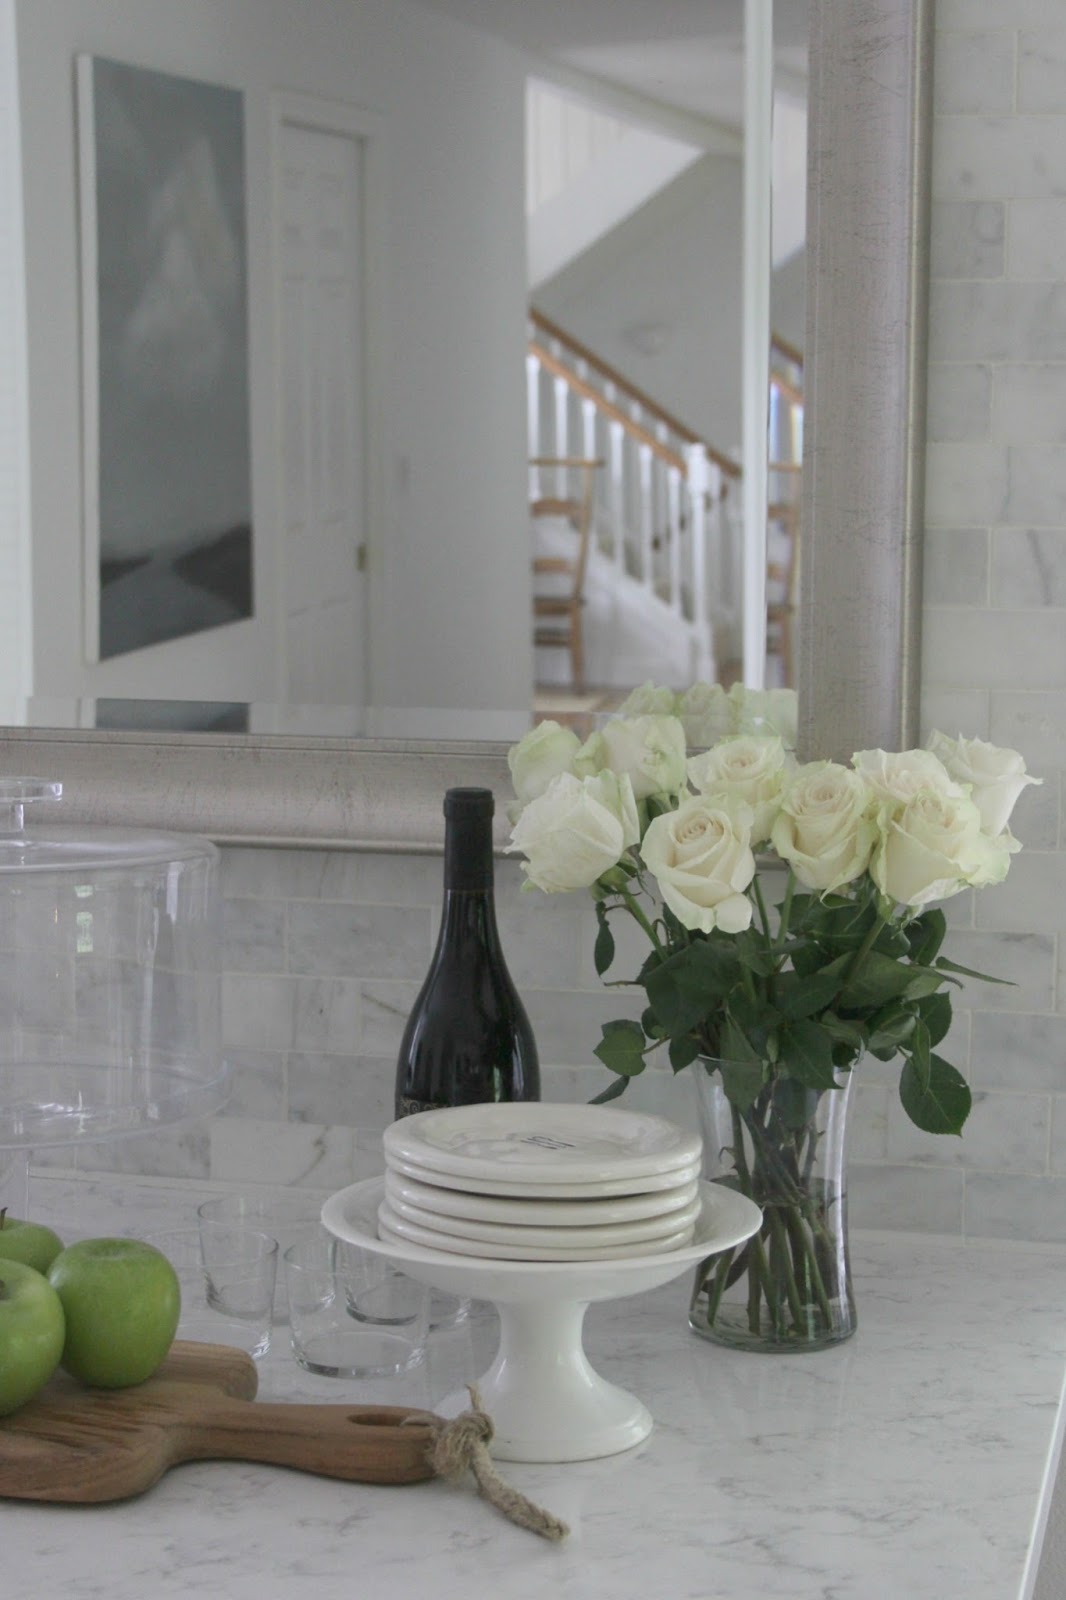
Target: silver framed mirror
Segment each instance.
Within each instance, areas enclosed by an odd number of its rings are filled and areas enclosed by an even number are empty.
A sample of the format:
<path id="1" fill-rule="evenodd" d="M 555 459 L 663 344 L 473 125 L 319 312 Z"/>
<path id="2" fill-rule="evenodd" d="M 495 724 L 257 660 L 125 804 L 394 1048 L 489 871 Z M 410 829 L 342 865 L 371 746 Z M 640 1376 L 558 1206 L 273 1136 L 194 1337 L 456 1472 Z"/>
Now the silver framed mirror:
<path id="1" fill-rule="evenodd" d="M 808 163 L 808 395 L 804 463 L 804 561 L 801 590 L 799 678 L 802 754 L 846 758 L 855 747 L 913 743 L 917 717 L 924 420 L 924 355 L 933 0 L 811 0 L 811 114 Z M 62 779 L 67 819 L 181 828 L 233 843 L 417 852 L 439 847 L 440 795 L 452 783 L 485 783 L 504 796 L 508 783 L 505 745 L 236 736 L 7 730 L 0 744 L 0 774 L 27 772 Z"/>

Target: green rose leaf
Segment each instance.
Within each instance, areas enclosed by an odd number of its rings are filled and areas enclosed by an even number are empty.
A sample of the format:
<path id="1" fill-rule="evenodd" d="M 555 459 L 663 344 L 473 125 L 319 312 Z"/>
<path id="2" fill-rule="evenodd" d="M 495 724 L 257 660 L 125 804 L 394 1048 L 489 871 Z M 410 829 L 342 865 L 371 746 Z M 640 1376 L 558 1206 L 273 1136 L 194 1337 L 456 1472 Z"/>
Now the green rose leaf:
<path id="1" fill-rule="evenodd" d="M 856 1051 L 862 1050 L 867 1045 L 867 1032 L 859 1023 L 839 1018 L 834 1012 L 824 1012 L 820 1019 L 820 1025 L 833 1041 Z"/>
<path id="2" fill-rule="evenodd" d="M 930 1084 L 932 1066 L 931 1047 L 927 1028 L 923 1022 L 917 1020 L 906 1052 L 911 1066 L 915 1071 L 919 1084 L 924 1088 Z"/>
<path id="3" fill-rule="evenodd" d="M 603 1025 L 601 1041 L 594 1053 L 609 1070 L 625 1077 L 636 1076 L 644 1070 L 644 1056 L 645 1036 L 643 1028 L 636 1022 L 629 1020 L 614 1020 Z"/>
<path id="4" fill-rule="evenodd" d="M 705 1017 L 719 1008 L 739 977 L 740 965 L 734 951 L 708 939 L 691 944 L 645 974 L 643 981 L 649 1000 L 666 1032 L 672 1036 L 689 1032 Z"/>
<path id="5" fill-rule="evenodd" d="M 859 948 L 877 920 L 874 908 L 829 895 L 823 902 L 817 903 L 802 919 L 799 925 L 804 933 L 813 937 L 824 944 L 843 949 Z"/>
<path id="6" fill-rule="evenodd" d="M 808 1017 L 824 1010 L 836 996 L 840 987 L 840 978 L 835 974 L 822 971 L 803 975 L 786 973 L 779 977 L 774 986 L 774 997 L 776 1008 L 783 1017 L 792 1020 Z"/>
<path id="7" fill-rule="evenodd" d="M 924 997 L 918 1002 L 917 1009 L 928 1032 L 930 1045 L 935 1047 L 948 1033 L 952 1020 L 952 1008 L 950 996 L 942 991 L 932 995 Z"/>
<path id="8" fill-rule="evenodd" d="M 822 946 L 811 940 L 803 937 L 791 941 L 779 953 L 787 955 L 795 972 L 803 977 L 822 969 L 826 962 L 826 953 Z"/>
<path id="9" fill-rule="evenodd" d="M 889 1060 L 893 1057 L 914 1031 L 916 1021 L 914 1008 L 897 1003 L 892 1003 L 876 1014 L 871 1020 L 868 1048 L 880 1059 Z"/>
<path id="10" fill-rule="evenodd" d="M 908 959 L 911 955 L 910 946 L 905 931 L 896 924 L 889 923 L 882 928 L 874 942 L 873 948 L 877 953 L 887 955 L 895 959 Z"/>
<path id="11" fill-rule="evenodd" d="M 813 1089 L 828 1089 L 836 1086 L 835 1072 L 832 1054 L 832 1041 L 819 1023 L 807 1020 L 798 1020 L 780 1030 L 780 1059 L 784 1071 L 799 1083 Z"/>
<path id="12" fill-rule="evenodd" d="M 629 1079 L 623 1076 L 616 1078 L 603 1090 L 590 1100 L 589 1104 L 604 1104 L 621 1096 L 625 1092 Z"/>
<path id="13" fill-rule="evenodd" d="M 653 1008 L 649 1007 L 643 1011 L 641 1018 L 641 1025 L 645 1034 L 648 1039 L 660 1041 L 668 1036 Z"/>
<path id="14" fill-rule="evenodd" d="M 1015 986 L 1013 980 L 1002 979 L 967 967 L 953 961 L 946 957 L 940 956 L 935 959 L 934 967 L 937 971 L 975 978 L 981 981 L 1000 984 L 1007 986 Z"/>
<path id="15" fill-rule="evenodd" d="M 912 976 L 904 991 L 905 998 L 915 1000 L 930 995 L 938 991 L 945 981 L 944 975 L 933 969 L 912 967 L 911 972 Z"/>
<path id="16" fill-rule="evenodd" d="M 721 1031 L 720 1046 L 722 1058 L 731 1061 L 759 1061 L 760 1057 L 758 1052 L 753 1046 L 743 1029 L 732 1015 L 727 1015 Z"/>
<path id="17" fill-rule="evenodd" d="M 723 1060 L 717 1064 L 722 1080 L 723 1090 L 730 1103 L 740 1111 L 748 1109 L 753 1103 L 763 1087 L 763 1066 L 757 1059 L 747 1060 Z"/>
<path id="18" fill-rule="evenodd" d="M 947 932 L 947 922 L 943 911 L 938 908 L 930 908 L 907 926 L 905 931 L 912 961 L 919 965 L 929 966 L 938 954 Z"/>
<path id="19" fill-rule="evenodd" d="M 761 1059 L 775 1060 L 776 1056 L 775 1031 L 783 1020 L 780 1013 L 764 999 L 750 992 L 746 985 L 738 984 L 728 998 L 729 1021 L 742 1038 L 746 1047 L 735 1054 L 735 1059 L 746 1059 L 749 1053 Z M 722 1051 L 734 1058 L 734 1051 Z"/>
<path id="20" fill-rule="evenodd" d="M 594 962 L 597 975 L 602 977 L 612 964 L 615 953 L 615 941 L 607 917 L 606 907 L 601 902 L 597 902 L 597 912 L 599 926 L 594 948 Z"/>
<path id="21" fill-rule="evenodd" d="M 939 1055 L 930 1056 L 930 1068 L 927 1082 L 923 1085 L 920 1073 L 909 1060 L 901 1073 L 899 1090 L 901 1102 L 912 1122 L 922 1130 L 936 1134 L 959 1134 L 969 1114 L 972 1104 L 970 1091 L 961 1074 Z"/>
<path id="22" fill-rule="evenodd" d="M 733 937 L 733 945 L 737 958 L 743 967 L 761 976 L 767 976 L 773 971 L 776 964 L 776 956 L 763 943 L 760 935 L 753 929 L 745 933 Z"/>
<path id="23" fill-rule="evenodd" d="M 697 1040 L 690 1035 L 682 1035 L 671 1039 L 668 1048 L 669 1059 L 672 1069 L 675 1074 L 685 1069 L 700 1055 L 700 1046 Z"/>
<path id="24" fill-rule="evenodd" d="M 879 1009 L 888 1003 L 905 995 L 916 997 L 918 993 L 931 992 L 930 985 L 935 988 L 941 980 L 936 971 L 925 977 L 925 971 L 875 951 L 869 951 L 861 961 L 855 974 L 847 977 L 841 996 L 841 1007 L 846 1010 Z M 846 973 L 850 957 L 841 957 L 828 970 L 839 970 L 842 976 Z"/>

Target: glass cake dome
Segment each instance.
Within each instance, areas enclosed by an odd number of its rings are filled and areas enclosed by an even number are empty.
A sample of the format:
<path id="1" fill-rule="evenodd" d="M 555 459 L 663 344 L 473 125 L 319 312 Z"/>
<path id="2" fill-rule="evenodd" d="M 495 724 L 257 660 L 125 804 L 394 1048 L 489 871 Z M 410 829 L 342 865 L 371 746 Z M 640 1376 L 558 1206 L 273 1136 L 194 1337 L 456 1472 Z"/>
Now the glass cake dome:
<path id="1" fill-rule="evenodd" d="M 62 785 L 33 778 L 0 778 L 0 1149 L 52 1146 L 81 1139 L 102 1140 L 208 1114 L 225 1102 L 227 1073 L 220 1052 L 220 916 L 217 849 L 201 837 L 98 826 L 36 825 L 46 802 L 60 799 Z M 31 826 L 24 826 L 24 807 L 34 801 Z"/>

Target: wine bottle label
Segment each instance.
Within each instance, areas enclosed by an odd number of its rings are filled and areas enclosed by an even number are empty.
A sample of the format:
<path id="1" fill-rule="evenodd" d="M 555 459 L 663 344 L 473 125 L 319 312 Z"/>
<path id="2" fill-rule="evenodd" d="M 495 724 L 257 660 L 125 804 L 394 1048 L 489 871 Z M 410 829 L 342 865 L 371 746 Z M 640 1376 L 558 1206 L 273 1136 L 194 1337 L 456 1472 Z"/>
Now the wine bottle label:
<path id="1" fill-rule="evenodd" d="M 400 1117 L 416 1114 L 428 1110 L 445 1109 L 444 1102 L 426 1101 L 405 1096 L 400 1096 L 398 1103 Z"/>

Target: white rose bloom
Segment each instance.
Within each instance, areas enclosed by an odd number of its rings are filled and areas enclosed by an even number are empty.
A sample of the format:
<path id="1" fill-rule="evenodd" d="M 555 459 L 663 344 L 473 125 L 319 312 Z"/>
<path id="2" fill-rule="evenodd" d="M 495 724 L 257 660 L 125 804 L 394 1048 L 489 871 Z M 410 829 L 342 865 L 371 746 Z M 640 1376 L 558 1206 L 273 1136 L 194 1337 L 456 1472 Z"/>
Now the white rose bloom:
<path id="1" fill-rule="evenodd" d="M 794 749 L 797 742 L 798 718 L 798 698 L 796 690 L 788 688 L 755 690 L 738 683 L 730 689 L 730 698 L 733 702 L 737 733 L 778 734 L 788 749 Z"/>
<path id="2" fill-rule="evenodd" d="M 549 893 L 590 887 L 602 874 L 618 863 L 627 848 L 640 842 L 639 823 L 630 779 L 607 772 L 581 779 L 564 772 L 552 780 L 545 792 L 527 805 L 512 830 L 510 851 L 522 851 L 527 859 L 522 867 L 530 884 Z"/>
<path id="3" fill-rule="evenodd" d="M 932 751 L 916 749 L 899 752 L 887 752 L 881 749 L 856 752 L 852 758 L 852 765 L 873 789 L 879 800 L 895 812 L 923 790 L 931 790 L 946 796 L 963 797 L 966 792 L 949 774 L 940 759 Z"/>
<path id="4" fill-rule="evenodd" d="M 735 705 L 722 685 L 715 683 L 697 682 L 690 686 L 678 699 L 676 713 L 682 724 L 689 749 L 707 749 L 720 739 L 737 731 Z"/>
<path id="5" fill-rule="evenodd" d="M 755 876 L 755 860 L 750 845 L 751 810 L 742 803 L 724 798 L 697 796 L 683 802 L 677 810 L 658 816 L 648 825 L 641 848 L 643 860 L 656 879 L 665 903 L 685 927 L 709 933 L 717 927 L 728 933 L 740 933 L 750 926 L 753 907 L 744 892 Z"/>
<path id="6" fill-rule="evenodd" d="M 1010 849 L 1005 841 L 991 839 L 982 831 L 979 808 L 967 797 L 926 789 L 916 794 L 896 817 L 888 819 L 882 843 L 874 854 L 870 869 L 874 881 L 889 899 L 916 909 L 950 896 L 968 886 L 979 887 L 1003 880 L 1009 865 Z"/>
<path id="7" fill-rule="evenodd" d="M 881 833 L 874 818 L 876 799 L 863 778 L 854 771 L 834 762 L 824 761 L 803 765 L 794 772 L 786 787 L 769 839 L 778 855 L 789 863 L 801 885 L 820 894 L 832 891 L 864 874 Z"/>
<path id="8" fill-rule="evenodd" d="M 632 718 L 612 718 L 586 741 L 574 758 L 573 771 L 582 777 L 607 770 L 630 778 L 637 801 L 659 794 L 676 795 L 684 786 L 686 749 L 684 731 L 679 720 L 673 716 L 648 714 Z"/>
<path id="9" fill-rule="evenodd" d="M 545 792 L 552 780 L 561 773 L 571 770 L 573 759 L 580 747 L 580 741 L 574 731 L 547 719 L 537 725 L 509 750 L 507 759 L 518 804 L 508 808 L 509 819 L 514 822 L 525 805 Z"/>
<path id="10" fill-rule="evenodd" d="M 670 715 L 675 713 L 677 694 L 673 689 L 655 685 L 653 681 L 649 680 L 642 685 L 632 690 L 619 707 L 617 712 L 619 716 L 632 717 L 640 715 Z"/>
<path id="11" fill-rule="evenodd" d="M 941 761 L 951 777 L 970 788 L 970 796 L 981 814 L 983 830 L 993 838 L 998 837 L 1008 826 L 1013 807 L 1025 786 L 1039 783 L 1043 781 L 1026 773 L 1023 757 L 1016 750 L 996 746 L 979 739 L 951 738 L 934 730 L 929 740 L 929 747 Z"/>
<path id="12" fill-rule="evenodd" d="M 725 793 L 746 802 L 753 810 L 751 841 L 756 846 L 769 839 L 789 770 L 789 759 L 780 736 L 736 735 L 719 741 L 711 750 L 689 759 L 687 769 L 690 783 L 704 795 Z"/>

